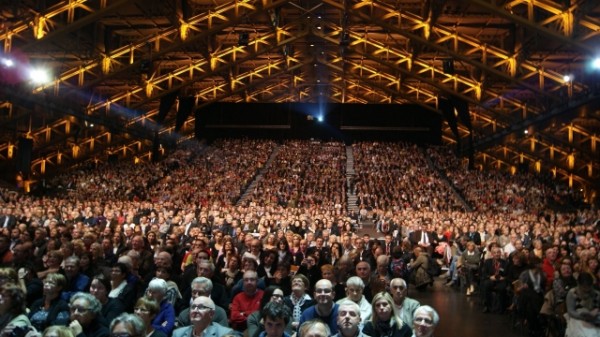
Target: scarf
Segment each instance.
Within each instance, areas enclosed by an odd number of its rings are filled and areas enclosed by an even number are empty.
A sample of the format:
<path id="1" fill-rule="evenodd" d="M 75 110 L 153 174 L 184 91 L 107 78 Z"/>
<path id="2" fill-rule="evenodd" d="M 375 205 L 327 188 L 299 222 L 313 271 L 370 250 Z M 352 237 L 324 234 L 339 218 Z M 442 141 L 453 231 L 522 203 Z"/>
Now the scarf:
<path id="1" fill-rule="evenodd" d="M 290 294 L 290 299 L 294 307 L 293 308 L 293 312 L 292 314 L 294 323 L 295 322 L 299 322 L 302 314 L 302 310 L 301 308 L 304 303 L 311 298 L 310 297 L 310 296 L 306 294 L 300 298 L 299 299 L 294 296 L 294 294 Z"/>

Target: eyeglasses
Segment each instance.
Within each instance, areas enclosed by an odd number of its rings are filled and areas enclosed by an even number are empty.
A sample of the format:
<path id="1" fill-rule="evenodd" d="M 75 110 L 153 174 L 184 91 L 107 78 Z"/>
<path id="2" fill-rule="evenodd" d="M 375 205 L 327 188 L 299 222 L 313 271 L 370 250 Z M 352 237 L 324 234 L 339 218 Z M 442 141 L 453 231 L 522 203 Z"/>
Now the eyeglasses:
<path id="1" fill-rule="evenodd" d="M 85 308 L 80 306 L 69 306 L 71 312 L 80 312 L 78 313 L 84 314 L 90 311 L 90 309 L 89 308 Z"/>
<path id="2" fill-rule="evenodd" d="M 135 309 L 134 307 L 134 312 L 149 313 L 150 311 L 148 309 L 140 307 L 136 307 Z"/>
<path id="3" fill-rule="evenodd" d="M 277 294 L 272 294 L 272 296 L 270 297 L 275 298 L 283 298 L 283 295 Z"/>
<path id="4" fill-rule="evenodd" d="M 330 288 L 326 289 L 315 289 L 315 293 L 323 293 L 328 294 L 332 292 L 332 289 Z"/>
<path id="5" fill-rule="evenodd" d="M 191 305 L 190 307 L 190 311 L 199 311 L 210 310 L 214 310 L 214 308 L 208 306 L 202 305 Z"/>

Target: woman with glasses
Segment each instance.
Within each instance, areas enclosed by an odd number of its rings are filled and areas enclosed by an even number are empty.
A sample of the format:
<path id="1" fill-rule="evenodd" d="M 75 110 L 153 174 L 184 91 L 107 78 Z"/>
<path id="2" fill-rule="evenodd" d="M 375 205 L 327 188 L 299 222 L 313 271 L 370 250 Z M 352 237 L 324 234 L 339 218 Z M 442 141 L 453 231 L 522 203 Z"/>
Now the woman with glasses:
<path id="1" fill-rule="evenodd" d="M 439 322 L 439 315 L 431 306 L 425 305 L 416 309 L 414 314 L 413 323 L 414 332 L 412 336 L 415 337 L 432 337 Z"/>
<path id="2" fill-rule="evenodd" d="M 400 316 L 394 304 L 393 299 L 387 292 L 380 292 L 375 295 L 372 301 L 372 313 L 371 320 L 366 322 L 362 331 L 366 335 L 373 337 L 410 337 L 412 332 L 409 326 L 401 320 Z"/>
<path id="3" fill-rule="evenodd" d="M 43 298 L 36 300 L 31 306 L 29 314 L 29 318 L 32 324 L 38 331 L 42 331 L 47 327 L 53 325 L 66 325 L 69 321 L 69 308 L 67 303 L 59 297 L 66 284 L 66 279 L 63 274 L 51 273 L 46 276 L 43 282 Z"/>
<path id="4" fill-rule="evenodd" d="M 143 337 L 146 329 L 144 323 L 141 318 L 133 314 L 123 313 L 114 319 L 110 324 L 109 331 L 110 329 L 110 337 Z"/>
<path id="5" fill-rule="evenodd" d="M 71 297 L 69 305 L 71 322 L 68 325 L 75 337 L 109 337 L 109 331 L 106 326 L 101 323 L 101 303 L 93 296 L 87 293 L 79 292 Z"/>
<path id="6" fill-rule="evenodd" d="M 153 327 L 152 322 L 159 312 L 160 307 L 156 301 L 144 296 L 139 299 L 136 303 L 134 310 L 134 314 L 142 319 L 146 328 L 145 331 L 145 337 L 167 337 L 165 333 L 161 331 L 157 330 Z"/>
<path id="7" fill-rule="evenodd" d="M 112 298 L 108 297 L 111 288 L 111 284 L 109 279 L 103 274 L 99 274 L 93 277 L 91 284 L 89 292 L 101 303 L 102 308 L 100 313 L 106 323 L 110 323 L 113 319 L 125 311 L 124 306 L 120 299 L 116 298 Z"/>

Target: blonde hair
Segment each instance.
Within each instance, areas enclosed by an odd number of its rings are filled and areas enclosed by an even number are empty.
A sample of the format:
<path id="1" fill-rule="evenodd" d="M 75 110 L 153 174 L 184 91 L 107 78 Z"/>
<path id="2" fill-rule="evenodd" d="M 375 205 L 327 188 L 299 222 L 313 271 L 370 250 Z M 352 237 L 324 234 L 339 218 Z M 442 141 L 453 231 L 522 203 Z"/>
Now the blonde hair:
<path id="1" fill-rule="evenodd" d="M 72 332 L 71 329 L 65 326 L 54 325 L 46 328 L 43 332 L 42 336 L 46 336 L 51 333 L 55 333 L 59 337 L 74 337 Z"/>
<path id="2" fill-rule="evenodd" d="M 400 315 L 395 306 L 393 299 L 389 293 L 385 292 L 379 292 L 373 297 L 372 304 L 372 311 L 373 313 L 371 319 L 374 326 L 377 326 L 379 319 L 376 313 L 376 303 L 381 300 L 385 300 L 388 304 L 392 310 L 392 314 L 390 320 L 391 321 L 396 323 L 396 328 L 398 329 L 402 327 L 404 323 L 400 317 Z"/>

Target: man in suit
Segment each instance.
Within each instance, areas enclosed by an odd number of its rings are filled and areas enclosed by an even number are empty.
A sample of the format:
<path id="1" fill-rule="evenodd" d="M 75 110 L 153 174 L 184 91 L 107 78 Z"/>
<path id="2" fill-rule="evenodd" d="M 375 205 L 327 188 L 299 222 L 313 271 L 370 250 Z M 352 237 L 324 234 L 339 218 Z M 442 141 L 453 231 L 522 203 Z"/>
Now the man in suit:
<path id="1" fill-rule="evenodd" d="M 3 228 L 8 228 L 9 230 L 13 228 L 17 225 L 17 221 L 16 217 L 12 214 L 12 208 L 8 207 L 7 207 L 5 208 L 4 209 L 4 213 L 0 218 L 0 227 Z"/>
<path id="2" fill-rule="evenodd" d="M 433 243 L 433 239 L 431 235 L 427 230 L 426 226 L 419 226 L 418 230 L 411 233 L 410 238 L 410 242 L 415 246 L 419 246 L 431 256 L 433 252 L 433 248 L 432 243 Z"/>
<path id="3" fill-rule="evenodd" d="M 500 310 L 503 311 L 505 307 L 507 292 L 506 267 L 506 261 L 502 259 L 502 252 L 500 247 L 493 247 L 491 252 L 492 254 L 492 258 L 485 260 L 482 267 L 482 277 L 481 290 L 484 301 L 484 307 L 483 312 L 485 313 L 489 312 L 492 304 L 492 293 L 496 292 L 499 298 Z"/>
<path id="4" fill-rule="evenodd" d="M 476 246 L 481 247 L 482 242 L 480 233 L 478 232 L 475 226 L 476 225 L 471 225 L 470 224 L 468 234 L 467 232 L 468 241 L 470 241 L 474 242 Z"/>
<path id="5" fill-rule="evenodd" d="M 386 234 L 385 237 L 384 242 L 381 243 L 382 248 L 385 255 L 390 256 L 392 255 L 394 247 L 396 246 L 396 243 L 394 242 L 392 234 Z"/>
<path id="6" fill-rule="evenodd" d="M 212 321 L 215 313 L 215 303 L 208 297 L 204 296 L 200 296 L 195 298 L 190 306 L 190 322 L 193 325 L 176 329 L 173 333 L 173 337 L 190 337 L 194 336 L 213 337 L 218 337 L 229 334 L 235 334 L 232 329 L 224 327 L 217 323 Z"/>
<path id="7" fill-rule="evenodd" d="M 376 269 L 375 268 L 375 259 L 373 255 L 370 251 L 365 248 L 365 243 L 363 238 L 357 237 L 355 240 L 355 249 L 353 252 L 353 256 L 354 264 L 358 264 L 359 262 L 364 261 L 368 262 L 372 270 Z"/>

